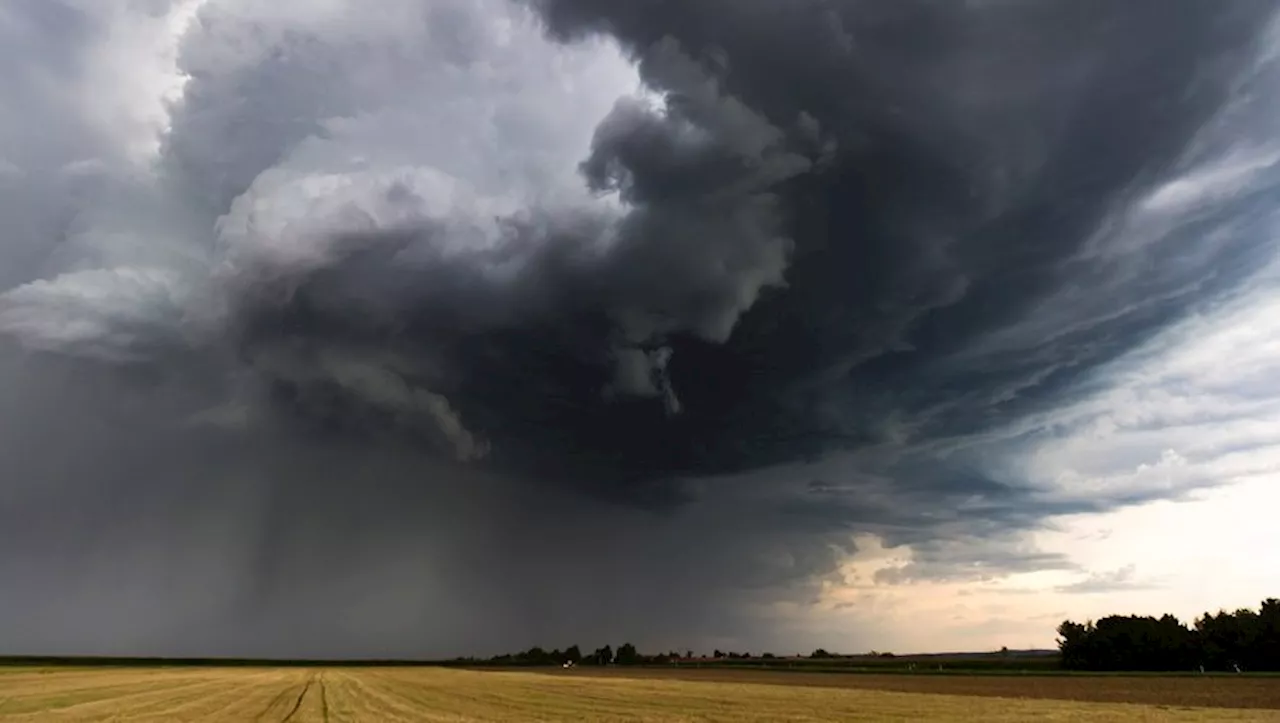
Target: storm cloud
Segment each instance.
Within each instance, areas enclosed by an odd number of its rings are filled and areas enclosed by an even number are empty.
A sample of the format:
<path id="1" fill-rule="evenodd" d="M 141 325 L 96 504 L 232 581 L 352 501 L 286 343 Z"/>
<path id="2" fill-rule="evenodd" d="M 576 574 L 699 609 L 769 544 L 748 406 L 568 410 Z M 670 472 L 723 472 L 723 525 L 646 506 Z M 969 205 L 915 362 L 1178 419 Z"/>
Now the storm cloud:
<path id="1" fill-rule="evenodd" d="M 1177 497 L 1203 484 L 1047 489 L 1025 475 L 1015 451 L 1061 432 L 1117 365 L 1184 320 L 1236 297 L 1271 260 L 1269 200 L 1280 155 L 1269 126 L 1276 76 L 1272 2 L 765 1 L 391 0 L 369 14 L 350 2 L 15 0 L 0 10 L 0 38 L 15 76 L 0 88 L 0 208 L 7 222 L 0 258 L 3 403 L 0 570 L 25 584 L 0 598 L 4 619 L 42 621 L 2 632 L 24 651 L 279 655 L 430 655 L 629 638 L 643 645 L 793 645 L 769 611 L 817 595 L 865 533 L 913 550 L 912 564 L 876 575 L 883 585 L 1073 567 L 1017 537 L 1053 517 Z"/>

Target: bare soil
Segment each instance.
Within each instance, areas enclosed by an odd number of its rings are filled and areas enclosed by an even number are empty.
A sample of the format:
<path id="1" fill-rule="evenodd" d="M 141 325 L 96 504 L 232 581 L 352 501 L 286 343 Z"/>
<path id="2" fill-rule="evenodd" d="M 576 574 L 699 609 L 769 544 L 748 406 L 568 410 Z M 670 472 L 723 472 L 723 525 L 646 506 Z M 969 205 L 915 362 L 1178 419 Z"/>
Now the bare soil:
<path id="1" fill-rule="evenodd" d="M 1189 676 L 971 675 L 825 673 L 680 667 L 676 668 L 582 668 L 566 671 L 555 669 L 549 675 L 592 676 L 837 688 L 954 695 L 1138 704 L 1177 707 L 1203 707 L 1280 710 L 1280 677 L 1214 676 Z"/>

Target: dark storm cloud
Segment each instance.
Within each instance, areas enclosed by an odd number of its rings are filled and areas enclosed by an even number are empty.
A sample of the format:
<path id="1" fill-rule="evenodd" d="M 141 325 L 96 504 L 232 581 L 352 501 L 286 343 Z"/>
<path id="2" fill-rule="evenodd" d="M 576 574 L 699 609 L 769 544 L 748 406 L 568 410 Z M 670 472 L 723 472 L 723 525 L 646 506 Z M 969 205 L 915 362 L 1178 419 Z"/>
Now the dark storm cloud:
<path id="1" fill-rule="evenodd" d="M 602 122 L 582 170 L 592 189 L 617 190 L 632 207 L 622 221 L 549 215 L 509 223 L 500 246 L 474 256 L 431 258 L 441 228 L 399 233 L 381 260 L 363 252 L 308 273 L 256 329 L 293 329 L 311 345 L 347 338 L 358 346 L 422 345 L 444 358 L 440 392 L 511 469 L 557 470 L 617 487 L 648 478 L 740 471 L 876 441 L 886 412 L 928 413 L 919 436 L 972 432 L 1004 421 L 1160 328 L 1207 291 L 1194 285 L 1229 285 L 1248 268 L 1248 233 L 1226 239 L 1207 264 L 1158 272 L 1125 288 L 1139 303 L 1115 317 L 974 356 L 988 336 L 1015 325 L 1060 289 L 1097 288 L 1111 279 L 1113 260 L 1086 258 L 1086 245 L 1111 214 L 1157 181 L 1229 99 L 1230 81 L 1249 66 L 1266 6 L 1191 3 L 1174 18 L 1164 5 L 997 4 L 970 8 L 929 3 L 757 5 L 735 10 L 712 3 L 659 5 L 641 12 L 632 5 L 550 3 L 543 8 L 557 29 L 604 27 L 635 47 L 644 79 L 669 98 L 665 112 L 624 98 Z M 506 262 L 517 269 L 502 284 L 485 283 L 483 270 Z M 600 393 L 610 388 L 641 392 L 635 402 Z M 362 299 L 381 305 L 381 315 L 362 313 Z M 616 237 L 608 251 L 597 249 L 602 234 Z M 802 28 L 825 29 L 816 44 Z"/>
<path id="2" fill-rule="evenodd" d="M 7 571 L 34 583 L 0 601 L 14 620 L 50 600 L 100 595 L 111 573 L 131 579 L 58 641 L 97 649 L 312 654 L 414 654 L 629 635 L 654 646 L 739 637 L 772 601 L 813 597 L 862 532 L 914 550 L 911 564 L 881 574 L 880 584 L 1071 568 L 1071 562 L 1014 539 L 1049 516 L 1099 510 L 1173 493 L 1163 490 L 1057 497 L 993 472 L 1004 446 L 1053 424 L 1042 420 L 1106 363 L 1242 281 L 1262 256 L 1260 164 L 1233 163 L 1215 143 L 1263 110 L 1259 52 L 1274 5 L 1264 2 L 602 2 L 543 0 L 532 5 L 561 42 L 597 35 L 614 38 L 633 56 L 649 93 L 622 96 L 589 46 L 545 47 L 533 18 L 506 2 L 388 2 L 386 19 L 318 9 L 311 16 L 246 2 L 207 5 L 183 41 L 179 66 L 189 77 L 154 167 L 143 173 L 99 151 L 93 132 L 71 127 L 46 156 L 14 156 L 8 179 L 95 157 L 94 171 L 44 185 L 23 243 L 3 247 L 21 270 L 0 302 L 0 329 L 38 355 L 4 349 L 7 407 L 31 423 L 0 428 L 0 453 L 22 474 L 5 488 L 8 549 L 24 538 L 50 539 L 40 556 L 4 558 Z M 175 611 L 128 612 L 167 582 L 180 592 Z M 81 47 L 107 33 L 82 12 Z M 20 5 L 5 21 L 53 12 Z M 53 639 L 39 630 L 17 641 L 37 647 Z M 29 206 L 8 189 L 0 203 Z"/>
<path id="3" fill-rule="evenodd" d="M 731 369 L 717 369 L 716 379 L 751 379 L 714 402 L 757 411 L 739 415 L 829 445 L 831 438 L 859 441 L 872 424 L 832 407 L 864 408 L 883 394 L 892 407 L 943 405 L 924 433 L 972 429 L 997 421 L 1134 344 L 1212 288 L 1185 289 L 1186 285 L 1230 285 L 1249 269 L 1256 236 L 1233 232 L 1193 269 L 1169 265 L 1119 288 L 1138 301 L 1133 308 L 1080 328 L 1033 329 L 1012 348 L 976 355 L 988 335 L 1023 322 L 1062 289 L 1086 296 L 1111 282 L 1117 260 L 1083 253 L 1109 217 L 1158 182 L 1178 161 L 1201 129 L 1222 110 L 1237 79 L 1252 64 L 1268 4 L 1181 3 L 1175 18 L 1164 2 L 1105 3 L 612 3 L 548 0 L 539 4 L 555 30 L 567 36 L 598 29 L 625 39 L 641 59 L 674 45 L 716 70 L 724 91 L 777 123 L 805 114 L 838 151 L 821 173 L 807 174 L 781 191 L 797 251 L 786 276 L 789 287 L 747 315 L 723 354 Z M 675 388 L 695 375 L 678 348 L 670 368 Z M 1187 225 L 1171 248 L 1199 243 L 1206 229 Z M 751 445 L 763 456 L 795 454 L 775 434 L 780 444 Z M 1089 312 L 1082 298 L 1061 308 L 1064 316 Z M 1239 219 L 1261 219 L 1244 198 Z M 661 89 L 665 78 L 651 70 L 645 77 Z"/>

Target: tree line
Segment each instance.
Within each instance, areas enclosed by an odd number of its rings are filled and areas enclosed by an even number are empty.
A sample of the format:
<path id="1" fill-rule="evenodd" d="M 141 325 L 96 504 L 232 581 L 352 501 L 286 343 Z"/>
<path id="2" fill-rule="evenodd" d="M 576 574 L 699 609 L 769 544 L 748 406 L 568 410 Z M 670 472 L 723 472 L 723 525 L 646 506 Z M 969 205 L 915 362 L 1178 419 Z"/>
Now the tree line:
<path id="1" fill-rule="evenodd" d="M 779 657 L 767 651 L 758 655 L 744 652 L 714 650 L 708 657 L 695 654 L 692 650 L 663 652 L 654 654 L 642 654 L 632 643 L 624 643 L 616 649 L 608 644 L 585 654 L 577 644 L 563 649 L 556 648 L 549 650 L 536 646 L 521 652 L 496 655 L 487 659 L 462 658 L 455 661 L 459 663 L 526 666 L 562 665 L 566 663 L 577 665 L 631 665 L 664 664 L 676 661 L 711 659 L 719 661 L 746 660 L 773 660 Z M 807 657 L 815 659 L 840 657 L 819 649 Z"/>
<path id="2" fill-rule="evenodd" d="M 538 646 L 517 653 L 497 655 L 485 661 L 496 665 L 558 665 L 566 663 L 591 665 L 626 664 L 637 664 L 650 661 L 653 656 L 641 656 L 633 644 L 627 643 L 618 647 L 616 651 L 610 646 L 606 645 L 586 654 L 582 652 L 578 645 L 572 645 L 562 650 L 558 649 L 547 650 Z"/>
<path id="3" fill-rule="evenodd" d="M 1067 669 L 1101 671 L 1280 671 L 1280 599 L 1263 600 L 1259 610 L 1243 609 L 1232 612 L 1206 613 L 1188 626 L 1169 613 L 1158 618 L 1148 616 L 1111 616 L 1082 624 L 1067 620 L 1057 628 L 1062 667 Z"/>
<path id="4" fill-rule="evenodd" d="M 1240 609 L 1233 612 L 1206 613 L 1187 625 L 1174 616 L 1110 616 L 1081 624 L 1068 620 L 1057 627 L 1061 667 L 1070 670 L 1093 671 L 1199 671 L 1209 672 L 1280 671 L 1280 599 L 1265 599 L 1258 610 Z M 683 661 L 768 661 L 779 657 L 767 652 L 756 655 L 746 652 L 715 650 L 710 656 L 697 655 L 691 650 L 643 654 L 630 642 L 616 647 L 606 645 L 585 653 L 578 645 L 548 650 L 537 646 L 521 652 L 497 655 L 487 659 L 464 658 L 452 662 L 469 665 L 538 666 L 573 664 L 590 666 L 666 664 Z M 894 653 L 874 652 L 850 657 L 819 648 L 808 655 L 787 656 L 788 661 L 805 658 L 816 662 L 847 658 L 864 661 L 868 658 L 895 658 Z M 971 660 L 947 661 L 950 667 L 982 666 Z M 1001 659 L 1009 657 L 1009 651 L 1001 649 Z"/>

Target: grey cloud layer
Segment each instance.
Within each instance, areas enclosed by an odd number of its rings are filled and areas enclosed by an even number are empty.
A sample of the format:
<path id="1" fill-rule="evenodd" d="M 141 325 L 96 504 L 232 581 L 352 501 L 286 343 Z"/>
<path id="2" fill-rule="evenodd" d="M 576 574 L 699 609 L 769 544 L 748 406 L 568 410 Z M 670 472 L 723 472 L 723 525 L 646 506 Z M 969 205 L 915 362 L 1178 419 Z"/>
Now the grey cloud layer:
<path id="1" fill-rule="evenodd" d="M 484 629 L 458 599 L 529 597 L 526 614 L 498 601 L 482 612 L 507 621 L 497 635 L 641 634 L 669 643 L 732 607 L 716 637 L 737 634 L 755 603 L 810 594 L 860 530 L 915 547 L 914 566 L 885 583 L 965 574 L 966 559 L 1003 572 L 1070 563 L 1003 540 L 1051 515 L 1133 502 L 1130 497 L 1053 497 L 992 471 L 1004 445 L 1044 432 L 1046 416 L 1104 364 L 1243 280 L 1267 251 L 1258 236 L 1268 155 L 1235 149 L 1269 108 L 1268 2 L 1153 2 L 651 2 L 395 0 L 374 16 L 348 6 L 211 0 L 182 40 L 178 66 L 188 77 L 153 166 L 130 165 L 112 133 L 80 126 L 21 82 L 1 92 L 55 118 L 42 135 L 6 116 L 2 205 L 18 222 L 2 253 L 10 289 L 0 300 L 0 329 L 30 350 L 65 358 L 52 368 L 16 359 L 5 374 L 29 388 L 5 402 L 23 414 L 38 407 L 48 429 L 96 384 L 121 385 L 139 427 L 104 430 L 101 404 L 67 424 L 81 451 L 77 464 L 23 463 L 40 485 L 87 497 L 107 477 L 121 499 L 150 500 L 162 518 L 192 516 L 199 490 L 212 488 L 207 532 L 243 532 L 252 543 L 207 542 L 235 593 L 207 613 L 216 630 L 270 626 L 317 589 L 363 612 L 358 626 L 393 625 L 365 640 L 354 630 L 332 650 L 385 649 L 403 629 L 432 630 L 434 649 L 456 649 Z M 116 13 L 52 2 L 17 5 L 0 19 L 1 38 L 38 31 L 66 42 L 22 50 L 25 68 L 62 68 L 64 88 L 86 94 L 82 48 L 110 48 Z M 347 601 L 357 584 L 395 590 L 440 615 L 470 616 L 452 638 L 405 603 Z M 161 527 L 98 533 L 168 575 L 182 565 L 146 552 L 148 542 L 172 534 Z M 73 578 L 90 557 L 69 541 L 47 567 Z M 25 610 L 71 583 L 54 575 L 16 605 Z M 329 609 L 269 645 L 296 650 Z M 627 599 L 609 598 L 584 570 L 607 570 Z M 348 582 L 328 582 L 309 554 L 331 557 Z M 37 520 L 51 500 L 26 491 L 21 514 Z M 4 430 L 0 450 L 15 458 L 28 432 Z M 589 614 L 565 614 L 574 599 L 604 595 Z M 230 453 L 212 472 L 185 463 Z M 69 512 L 44 512 L 58 525 L 73 526 Z M 641 89 L 613 42 L 635 61 Z M 121 520 L 153 514 L 124 505 Z M 169 489 L 156 476 L 187 478 Z"/>

